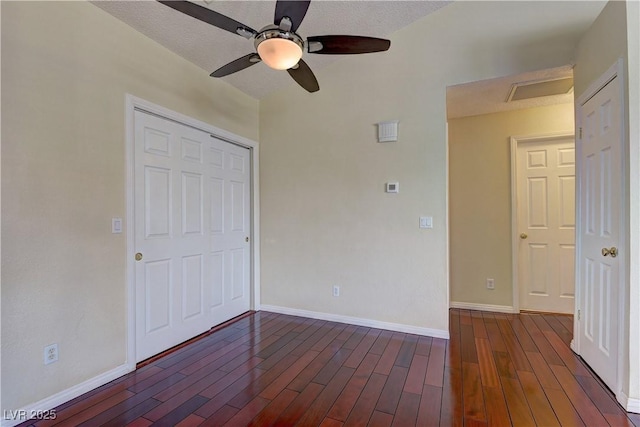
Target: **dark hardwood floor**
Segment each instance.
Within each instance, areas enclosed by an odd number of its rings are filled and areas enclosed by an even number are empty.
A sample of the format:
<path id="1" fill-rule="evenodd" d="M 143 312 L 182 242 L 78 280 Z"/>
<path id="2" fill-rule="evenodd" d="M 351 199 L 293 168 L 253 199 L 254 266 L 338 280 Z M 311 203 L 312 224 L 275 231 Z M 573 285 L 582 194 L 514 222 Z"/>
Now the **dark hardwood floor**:
<path id="1" fill-rule="evenodd" d="M 263 312 L 246 317 L 127 375 L 56 408 L 57 419 L 22 424 L 40 426 L 149 426 L 270 426 L 450 426 L 558 426 L 640 426 L 640 415 L 625 413 L 600 381 L 568 347 L 572 334 L 572 318 L 568 316 L 539 314 L 509 315 L 451 309 L 450 314 L 451 339 L 447 340 Z"/>

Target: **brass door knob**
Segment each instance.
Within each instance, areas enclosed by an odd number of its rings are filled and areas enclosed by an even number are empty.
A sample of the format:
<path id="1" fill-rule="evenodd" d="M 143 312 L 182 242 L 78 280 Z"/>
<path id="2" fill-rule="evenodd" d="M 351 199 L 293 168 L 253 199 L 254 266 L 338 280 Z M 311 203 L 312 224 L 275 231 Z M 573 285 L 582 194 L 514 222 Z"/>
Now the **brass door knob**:
<path id="1" fill-rule="evenodd" d="M 521 233 L 520 236 L 521 240 L 522 238 L 523 240 L 528 238 L 528 235 L 525 233 Z"/>
<path id="2" fill-rule="evenodd" d="M 143 258 L 143 254 L 141 253 L 136 253 L 135 256 L 135 260 L 138 261 L 142 260 Z"/>
<path id="3" fill-rule="evenodd" d="M 602 252 L 601 250 L 603 256 L 610 256 L 613 258 L 617 257 L 618 251 L 616 247 L 613 247 L 609 248 L 602 248 Z"/>

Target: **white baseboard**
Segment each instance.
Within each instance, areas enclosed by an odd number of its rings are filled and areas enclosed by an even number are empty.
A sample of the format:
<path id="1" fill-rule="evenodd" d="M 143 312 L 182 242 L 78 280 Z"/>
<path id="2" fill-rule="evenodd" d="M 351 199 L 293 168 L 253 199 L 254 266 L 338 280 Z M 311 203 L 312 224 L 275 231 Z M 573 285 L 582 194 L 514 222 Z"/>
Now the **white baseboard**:
<path id="1" fill-rule="evenodd" d="M 354 325 L 394 331 L 438 338 L 449 339 L 449 332 L 446 330 L 434 329 L 402 324 L 393 323 L 355 317 L 326 313 L 317 312 L 299 309 L 268 305 L 261 305 L 260 310 L 283 314 L 310 318 Z"/>
<path id="2" fill-rule="evenodd" d="M 618 401 L 621 405 L 627 412 L 640 413 L 640 399 L 636 398 L 629 398 L 624 392 L 620 392 L 617 397 Z"/>
<path id="3" fill-rule="evenodd" d="M 125 364 L 69 388 L 44 399 L 17 410 L 13 410 L 10 414 L 5 408 L 0 425 L 2 427 L 8 427 L 17 425 L 25 421 L 33 415 L 38 414 L 43 414 L 48 415 L 50 410 L 83 394 L 118 378 L 130 372 L 132 370 Z M 7 419 L 7 416 L 14 415 L 17 419 Z"/>
<path id="4" fill-rule="evenodd" d="M 507 313 L 511 314 L 518 313 L 512 306 L 495 305 L 487 304 L 480 304 L 474 303 L 460 302 L 450 301 L 450 308 L 466 309 L 492 312 Z"/>

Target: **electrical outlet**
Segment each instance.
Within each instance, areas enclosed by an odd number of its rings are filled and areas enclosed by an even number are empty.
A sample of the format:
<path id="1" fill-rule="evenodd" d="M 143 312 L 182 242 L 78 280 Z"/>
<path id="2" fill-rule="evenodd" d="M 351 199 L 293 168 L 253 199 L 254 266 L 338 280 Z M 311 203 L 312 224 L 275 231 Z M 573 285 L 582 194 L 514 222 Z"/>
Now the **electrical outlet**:
<path id="1" fill-rule="evenodd" d="M 487 278 L 486 281 L 486 287 L 491 290 L 495 289 L 495 282 L 493 278 Z"/>
<path id="2" fill-rule="evenodd" d="M 334 285 L 333 288 L 333 296 L 335 297 L 339 297 L 340 295 L 340 287 L 336 285 Z"/>
<path id="3" fill-rule="evenodd" d="M 58 361 L 58 345 L 54 343 L 54 344 L 45 347 L 44 350 L 44 364 L 47 365 L 55 362 Z"/>

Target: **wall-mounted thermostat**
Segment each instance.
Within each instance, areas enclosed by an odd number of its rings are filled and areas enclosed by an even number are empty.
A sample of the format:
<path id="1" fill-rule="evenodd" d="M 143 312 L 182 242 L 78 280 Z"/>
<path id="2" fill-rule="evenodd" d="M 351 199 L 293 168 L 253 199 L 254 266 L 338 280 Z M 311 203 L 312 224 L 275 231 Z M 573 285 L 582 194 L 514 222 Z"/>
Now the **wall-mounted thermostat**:
<path id="1" fill-rule="evenodd" d="M 399 183 L 397 182 L 389 182 L 387 183 L 386 184 L 386 192 L 389 193 L 399 193 Z"/>

